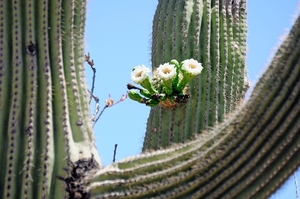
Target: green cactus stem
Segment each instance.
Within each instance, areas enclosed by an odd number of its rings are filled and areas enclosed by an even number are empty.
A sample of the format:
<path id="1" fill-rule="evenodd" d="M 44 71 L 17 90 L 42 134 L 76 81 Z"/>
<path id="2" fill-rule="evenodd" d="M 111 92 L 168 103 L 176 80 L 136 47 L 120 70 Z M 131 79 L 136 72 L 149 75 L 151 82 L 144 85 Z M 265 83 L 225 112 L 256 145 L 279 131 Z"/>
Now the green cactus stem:
<path id="1" fill-rule="evenodd" d="M 153 70 L 161 64 L 173 59 L 180 61 L 192 58 L 203 64 L 203 72 L 189 83 L 188 91 L 190 98 L 186 104 L 182 104 L 176 108 L 170 109 L 163 107 L 152 107 L 148 121 L 146 135 L 144 140 L 143 151 L 169 146 L 173 143 L 184 142 L 193 138 L 203 130 L 219 122 L 223 121 L 224 115 L 234 110 L 236 106 L 240 104 L 245 94 L 247 81 L 245 74 L 246 35 L 247 31 L 246 26 L 246 3 L 244 0 L 240 1 L 196 0 L 180 0 L 176 1 L 168 0 L 159 1 L 153 22 L 152 45 L 152 62 Z M 157 129 L 156 133 L 153 133 L 152 129 Z M 155 119 L 151 117 L 160 118 Z"/>
<path id="2" fill-rule="evenodd" d="M 83 38 L 85 19 L 85 1 L 65 1 L 57 0 L 53 1 L 43 0 L 39 1 L 31 0 L 22 1 L 18 0 L 1 0 L 0 5 L 0 113 L 0 153 L 2 158 L 0 169 L 0 198 L 63 198 L 66 194 L 62 183 L 56 177 L 66 175 L 62 168 L 68 168 L 69 163 L 78 161 L 80 159 L 94 156 L 96 160 L 100 165 L 100 159 L 95 148 L 89 114 L 88 94 L 84 78 L 83 53 Z"/>
<path id="3" fill-rule="evenodd" d="M 146 150 L 142 155 L 125 159 L 118 163 L 109 166 L 98 172 L 89 187 L 91 193 L 97 198 L 244 198 L 267 198 L 278 189 L 281 185 L 300 165 L 299 157 L 300 153 L 300 122 L 299 118 L 300 110 L 300 18 L 299 16 L 289 35 L 278 50 L 269 67 L 257 84 L 248 102 L 239 108 L 237 102 L 232 104 L 224 104 L 224 113 L 229 112 L 228 106 L 237 106 L 237 110 L 225 115 L 226 119 L 214 127 L 204 130 L 200 134 L 196 134 L 194 140 L 181 144 L 175 144 L 167 149 L 150 152 Z M 147 125 L 147 132 L 160 135 L 154 136 L 147 134 L 145 140 L 151 142 L 146 146 L 153 146 L 151 143 L 171 143 L 170 136 L 166 132 L 173 130 L 162 124 L 172 114 L 156 106 L 151 110 L 148 123 L 161 125 Z M 166 4 L 167 0 L 159 2 L 158 9 L 163 13 L 172 12 L 175 8 Z M 229 66 L 226 73 L 232 73 L 230 79 L 235 79 L 236 72 L 229 72 Z M 232 56 L 230 60 L 240 60 L 240 56 Z M 236 89 L 228 89 L 228 93 L 236 94 Z M 244 7 L 240 7 L 241 12 L 244 12 Z M 245 50 L 245 45 L 240 47 Z M 154 20 L 158 20 L 157 14 Z"/>
<path id="4" fill-rule="evenodd" d="M 244 198 L 267 198 L 279 188 L 282 184 L 300 165 L 300 120 L 299 116 L 300 112 L 300 16 L 296 22 L 287 38 L 278 50 L 269 67 L 257 84 L 248 102 L 233 112 L 226 115 L 227 119 L 210 130 L 195 136 L 195 140 L 180 144 L 176 144 L 168 149 L 151 152 L 145 152 L 138 156 L 125 159 L 98 172 L 89 187 L 90 191 L 98 198 Z"/>

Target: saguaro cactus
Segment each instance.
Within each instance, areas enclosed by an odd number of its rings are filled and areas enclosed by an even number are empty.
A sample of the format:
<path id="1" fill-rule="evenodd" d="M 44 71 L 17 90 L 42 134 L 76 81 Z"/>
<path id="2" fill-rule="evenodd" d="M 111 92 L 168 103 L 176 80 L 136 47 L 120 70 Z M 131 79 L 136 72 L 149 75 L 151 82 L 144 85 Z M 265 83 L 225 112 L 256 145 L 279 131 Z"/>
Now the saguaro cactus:
<path id="1" fill-rule="evenodd" d="M 83 36 L 85 20 L 85 1 L 49 1 L 45 0 L 39 1 L 32 0 L 20 1 L 1 0 L 0 5 L 0 118 L 0 152 L 1 156 L 0 177 L 0 198 L 63 198 L 65 194 L 62 184 L 56 177 L 65 175 L 63 168 L 68 168 L 70 162 L 75 162 L 82 158 L 94 157 L 100 163 L 99 157 L 93 143 L 93 136 L 89 118 L 88 95 L 84 77 L 83 56 Z"/>
<path id="2" fill-rule="evenodd" d="M 85 1 L 77 0 L 37 1 L 33 0 L 19 1 L 0 0 L 0 153 L 3 157 L 0 166 L 0 198 L 90 198 L 182 198 L 186 197 L 201 198 L 266 198 L 280 186 L 283 182 L 300 164 L 299 156 L 300 140 L 299 130 L 300 66 L 300 17 L 296 22 L 288 37 L 279 49 L 269 68 L 260 80 L 246 105 L 240 106 L 247 83 L 245 72 L 246 1 L 190 0 L 160 0 L 154 19 L 152 63 L 154 67 L 175 58 L 179 61 L 192 57 L 203 63 L 204 73 L 189 84 L 189 92 L 192 96 L 188 103 L 171 109 L 164 109 L 158 106 L 151 110 L 144 145 L 144 153 L 103 168 L 94 146 L 93 137 L 88 110 L 88 94 L 84 78 L 83 63 L 83 34 L 85 18 Z M 146 152 L 161 147 L 169 149 Z"/>

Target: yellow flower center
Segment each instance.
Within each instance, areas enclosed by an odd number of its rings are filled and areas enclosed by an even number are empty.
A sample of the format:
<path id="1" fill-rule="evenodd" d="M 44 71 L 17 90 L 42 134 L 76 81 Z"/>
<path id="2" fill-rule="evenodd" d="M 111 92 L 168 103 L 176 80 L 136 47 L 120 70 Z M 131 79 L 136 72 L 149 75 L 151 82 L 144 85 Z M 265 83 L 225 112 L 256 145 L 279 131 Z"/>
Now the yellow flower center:
<path id="1" fill-rule="evenodd" d="M 192 64 L 191 64 L 188 66 L 192 69 L 195 69 L 196 67 L 196 65 Z"/>
<path id="2" fill-rule="evenodd" d="M 163 72 L 164 74 L 168 74 L 172 71 L 168 68 L 164 68 Z"/>
<path id="3" fill-rule="evenodd" d="M 141 70 L 140 72 L 136 74 L 136 77 L 141 77 L 143 72 Z"/>

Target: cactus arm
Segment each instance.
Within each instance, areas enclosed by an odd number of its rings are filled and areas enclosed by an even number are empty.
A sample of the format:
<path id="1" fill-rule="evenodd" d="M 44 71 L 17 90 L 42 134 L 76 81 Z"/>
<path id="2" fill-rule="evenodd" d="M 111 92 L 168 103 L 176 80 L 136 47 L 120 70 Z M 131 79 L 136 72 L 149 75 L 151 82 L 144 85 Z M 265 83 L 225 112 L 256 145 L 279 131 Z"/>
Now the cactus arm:
<path id="1" fill-rule="evenodd" d="M 101 183 L 91 183 L 91 192 L 101 193 L 106 192 L 106 189 L 114 184 L 116 185 L 121 182 L 124 187 L 119 186 L 118 188 L 121 189 L 129 186 L 124 192 L 117 193 L 111 189 L 106 194 L 94 195 L 98 197 L 109 197 L 107 196 L 115 197 L 119 194 L 123 195 L 127 190 L 127 195 L 130 188 L 129 187 L 135 187 L 136 189 L 132 190 L 129 197 L 150 197 L 149 194 L 153 196 L 160 194 L 168 189 L 174 189 L 174 186 L 186 187 L 188 182 L 194 175 L 198 175 L 200 171 L 191 168 L 198 166 L 199 159 L 201 159 L 201 166 L 205 167 L 200 169 L 203 171 L 210 168 L 210 164 L 206 165 L 205 162 L 211 159 L 211 154 L 206 154 L 212 149 L 220 143 L 217 141 L 215 142 L 210 140 L 214 138 L 216 139 L 222 137 L 228 132 L 224 128 L 226 125 L 228 129 L 228 123 L 220 125 L 217 130 L 212 132 L 206 136 L 183 145 L 181 145 L 169 149 L 148 154 L 144 154 L 137 157 L 125 159 L 116 165 L 119 168 L 106 168 L 109 170 L 100 172 L 99 179 L 104 179 L 109 181 L 104 181 Z M 152 180 L 147 185 L 145 182 L 149 177 L 152 176 Z M 223 130 L 222 135 L 219 135 L 215 132 L 219 132 Z M 117 179 L 110 182 L 112 176 Z M 126 173 L 131 177 L 124 177 Z M 149 187 L 149 190 L 142 188 Z M 163 183 L 166 179 L 168 183 Z M 153 189 L 157 192 L 152 193 Z M 133 194 L 137 191 L 137 195 Z M 136 190 L 141 190 L 140 192 Z"/>
<path id="2" fill-rule="evenodd" d="M 158 144 L 148 146 L 149 142 L 145 142 L 142 150 L 156 149 L 191 139 L 197 134 L 215 124 L 223 120 L 223 115 L 232 111 L 238 106 L 245 93 L 244 89 L 245 67 L 245 48 L 243 47 L 246 35 L 245 22 L 246 13 L 245 9 L 246 1 L 195 1 L 189 0 L 171 1 L 165 0 L 158 3 L 157 9 L 153 23 L 153 32 L 152 61 L 153 71 L 160 64 L 171 60 L 176 59 L 180 62 L 185 59 L 194 58 L 203 64 L 203 70 L 201 74 L 191 81 L 188 87 L 188 92 L 191 96 L 188 103 L 179 105 L 175 108 L 155 107 L 150 110 L 157 113 L 149 115 L 161 118 L 155 123 L 148 123 L 150 131 L 147 130 L 146 135 L 147 139 L 152 136 L 154 140 L 158 140 Z M 157 134 L 151 133 L 153 128 L 157 129 Z"/>
<path id="3" fill-rule="evenodd" d="M 177 198 L 191 197 L 198 198 L 267 198 L 300 166 L 299 155 L 300 137 L 298 133 L 300 129 L 299 121 L 300 107 L 300 83 L 299 79 L 300 71 L 300 16 L 286 39 L 279 49 L 269 67 L 259 81 L 247 103 L 233 112 L 226 115 L 227 119 L 213 128 L 195 136 L 195 140 L 178 145 L 174 144 L 169 149 L 152 152 L 145 152 L 141 155 L 123 160 L 100 171 L 92 181 L 89 188 L 96 198 Z"/>

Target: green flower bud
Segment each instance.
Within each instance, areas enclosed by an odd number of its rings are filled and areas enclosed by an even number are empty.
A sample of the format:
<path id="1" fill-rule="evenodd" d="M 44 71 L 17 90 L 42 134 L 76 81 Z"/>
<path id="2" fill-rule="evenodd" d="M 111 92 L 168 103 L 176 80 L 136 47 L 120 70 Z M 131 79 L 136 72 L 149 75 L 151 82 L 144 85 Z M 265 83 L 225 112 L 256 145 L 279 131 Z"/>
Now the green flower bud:
<path id="1" fill-rule="evenodd" d="M 139 95 L 136 91 L 133 90 L 130 90 L 128 93 L 128 97 L 131 99 L 140 103 L 143 103 L 144 99 L 141 95 L 140 97 L 140 93 Z"/>

